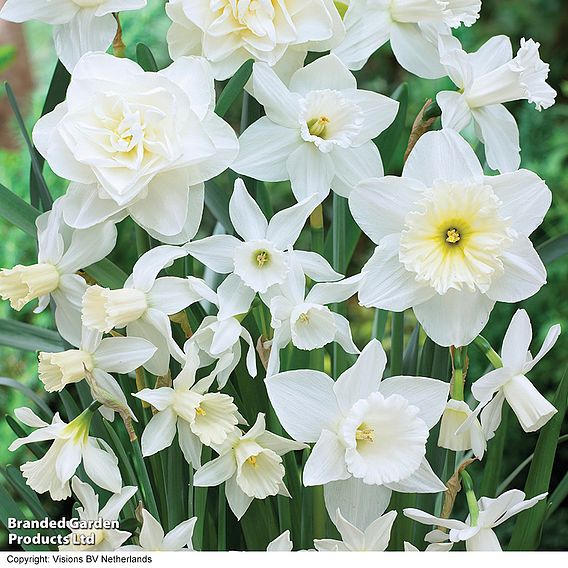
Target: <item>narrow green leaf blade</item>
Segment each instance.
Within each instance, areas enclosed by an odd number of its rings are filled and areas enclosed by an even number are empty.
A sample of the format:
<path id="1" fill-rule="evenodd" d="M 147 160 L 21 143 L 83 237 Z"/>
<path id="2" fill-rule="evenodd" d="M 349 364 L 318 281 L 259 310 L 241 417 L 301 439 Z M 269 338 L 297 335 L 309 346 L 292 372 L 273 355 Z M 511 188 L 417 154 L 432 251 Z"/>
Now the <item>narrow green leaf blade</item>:
<path id="1" fill-rule="evenodd" d="M 36 232 L 35 219 L 39 216 L 40 212 L 0 183 L 0 216 L 10 223 L 14 225 L 28 234 L 35 236 Z"/>
<path id="2" fill-rule="evenodd" d="M 17 390 L 23 393 L 27 398 L 35 403 L 44 413 L 44 418 L 50 420 L 53 414 L 50 409 L 40 396 L 39 396 L 27 386 L 13 379 L 4 377 L 0 377 L 0 387 L 5 387 Z"/>
<path id="3" fill-rule="evenodd" d="M 540 245 L 537 249 L 542 261 L 546 266 L 568 254 L 568 234 L 564 234 L 551 239 Z"/>
<path id="4" fill-rule="evenodd" d="M 223 117 L 242 92 L 252 73 L 254 60 L 250 59 L 244 62 L 227 84 L 219 97 L 215 108 L 215 112 L 218 116 Z"/>
<path id="5" fill-rule="evenodd" d="M 136 58 L 138 63 L 143 70 L 149 72 L 157 72 L 159 69 L 157 63 L 153 54 L 148 46 L 143 43 L 138 43 L 136 47 Z"/>
<path id="6" fill-rule="evenodd" d="M 57 332 L 14 320 L 0 319 L 0 345 L 2 345 L 26 351 L 35 351 L 58 352 L 65 350 L 64 342 Z"/>

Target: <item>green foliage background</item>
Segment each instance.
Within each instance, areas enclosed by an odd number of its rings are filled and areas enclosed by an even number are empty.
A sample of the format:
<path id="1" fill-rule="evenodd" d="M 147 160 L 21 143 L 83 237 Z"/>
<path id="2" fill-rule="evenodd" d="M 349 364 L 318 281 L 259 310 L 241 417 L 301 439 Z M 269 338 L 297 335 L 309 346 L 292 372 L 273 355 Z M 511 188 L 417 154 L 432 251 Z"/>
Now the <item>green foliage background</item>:
<path id="1" fill-rule="evenodd" d="M 550 82 L 558 92 L 557 105 L 539 114 L 525 102 L 509 105 L 520 126 L 523 167 L 533 170 L 546 180 L 553 193 L 553 205 L 543 225 L 532 237 L 536 245 L 568 232 L 568 45 L 568 4 L 562 0 L 484 0 L 481 18 L 472 28 L 458 30 L 466 50 L 474 50 L 493 35 L 507 34 L 517 46 L 521 37 L 531 37 L 541 43 L 541 57 L 551 65 Z M 522 304 L 532 319 L 537 349 L 551 324 L 560 323 L 565 331 L 555 348 L 531 376 L 542 392 L 551 399 L 567 368 L 568 328 L 568 263 L 565 256 L 548 266 L 548 285 L 535 296 Z M 391 94 L 402 81 L 408 82 L 410 99 L 407 121 L 408 131 L 415 115 L 426 100 L 445 88 L 453 88 L 447 80 L 429 81 L 412 77 L 398 66 L 386 45 L 375 55 L 358 77 L 360 87 Z M 135 60 L 135 44 L 142 41 L 152 49 L 161 68 L 169 63 L 165 39 L 168 23 L 161 0 L 149 0 L 149 6 L 143 11 L 125 13 L 122 18 L 127 55 Z M 30 130 L 39 115 L 56 61 L 49 26 L 32 22 L 24 25 L 36 86 L 26 119 Z M 7 223 L 0 221 L 0 267 L 35 263 L 35 244 L 29 237 Z M 14 377 L 45 397 L 38 379 L 35 354 L 0 347 L 0 377 Z M 23 148 L 16 151 L 0 151 L 0 182 L 22 197 L 27 198 L 29 163 L 27 151 Z M 3 416 L 27 401 L 20 393 L 0 387 L 0 464 L 19 464 L 27 458 L 24 450 L 13 455 L 6 449 L 14 437 Z M 511 420 L 503 470 L 503 478 L 532 453 L 537 436 L 523 434 L 515 419 Z M 541 550 L 565 550 L 568 527 L 568 508 L 565 502 L 545 524 Z M 484 333 L 494 346 L 498 347 L 512 315 L 518 306 L 498 305 Z M 349 309 L 356 342 L 361 346 L 369 340 L 372 323 L 372 311 L 359 308 L 354 301 Z M 31 304 L 19 313 L 11 311 L 7 302 L 1 302 L 0 318 L 12 318 L 47 327 L 51 325 L 50 313 L 33 316 Z M 558 450 L 551 487 L 555 487 L 566 474 L 568 462 L 568 444 L 561 444 Z M 275 185 L 271 188 L 273 205 L 279 209 L 291 203 L 287 188 Z M 361 238 L 351 270 L 357 271 L 370 255 L 369 243 Z M 65 182 L 46 169 L 46 178 L 53 195 L 58 197 L 65 189 Z M 391 173 L 400 173 L 404 148 L 401 142 Z M 238 129 L 238 111 L 236 105 L 227 119 Z M 526 470 L 513 482 L 513 486 L 523 488 Z M 413 317 L 406 317 L 406 327 L 409 335 L 414 327 Z M 470 372 L 472 378 L 484 371 L 474 365 Z M 204 227 L 210 229 L 214 220 L 205 217 Z M 4 536 L 0 531 L 0 549 L 5 549 Z M 123 258 L 121 265 L 131 263 L 134 258 Z M 504 530 L 510 532 L 515 523 L 509 523 Z M 20 138 L 14 122 L 13 134 Z M 55 515 L 58 510 L 55 506 L 50 509 Z"/>

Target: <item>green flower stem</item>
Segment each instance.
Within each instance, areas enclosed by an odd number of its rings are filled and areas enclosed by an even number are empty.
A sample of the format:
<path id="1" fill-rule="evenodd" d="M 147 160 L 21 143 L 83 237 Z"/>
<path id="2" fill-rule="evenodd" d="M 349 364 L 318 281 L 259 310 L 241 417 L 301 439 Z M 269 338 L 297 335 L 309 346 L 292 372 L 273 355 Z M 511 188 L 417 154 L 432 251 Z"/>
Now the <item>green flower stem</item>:
<path id="1" fill-rule="evenodd" d="M 218 508 L 217 531 L 217 551 L 227 551 L 227 526 L 226 508 L 225 485 L 221 484 L 218 489 Z"/>
<path id="2" fill-rule="evenodd" d="M 470 514 L 470 526 L 477 526 L 479 515 L 479 508 L 476 495 L 475 496 L 473 485 L 473 481 L 471 477 L 465 469 L 460 472 L 460 476 L 463 489 L 464 489 L 467 503 Z"/>
<path id="3" fill-rule="evenodd" d="M 467 355 L 467 347 L 457 347 L 454 349 L 453 360 L 453 371 L 451 391 L 452 399 L 459 401 L 464 401 L 465 375 Z"/>
<path id="4" fill-rule="evenodd" d="M 333 193 L 333 213 L 332 230 L 333 252 L 333 267 L 338 273 L 345 274 L 347 269 L 346 246 L 346 229 L 347 199 Z M 335 379 L 346 369 L 346 363 L 343 350 L 335 341 L 332 347 L 333 352 L 332 367 L 332 373 Z M 333 311 L 345 316 L 347 315 L 346 302 L 332 305 Z"/>
<path id="5" fill-rule="evenodd" d="M 502 361 L 500 357 L 491 346 L 490 344 L 483 336 L 479 335 L 473 342 L 476 347 L 483 353 L 493 366 L 495 369 L 503 367 Z"/>
<path id="6" fill-rule="evenodd" d="M 396 376 L 402 374 L 403 365 L 404 343 L 404 312 L 392 312 L 391 335 L 390 367 L 390 376 Z"/>

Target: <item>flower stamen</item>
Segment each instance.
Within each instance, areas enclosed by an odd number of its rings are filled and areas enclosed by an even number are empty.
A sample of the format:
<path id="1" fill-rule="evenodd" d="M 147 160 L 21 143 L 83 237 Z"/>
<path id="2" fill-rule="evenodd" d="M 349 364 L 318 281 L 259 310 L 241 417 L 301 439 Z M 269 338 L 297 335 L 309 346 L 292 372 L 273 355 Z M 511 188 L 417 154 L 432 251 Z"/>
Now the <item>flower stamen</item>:
<path id="1" fill-rule="evenodd" d="M 307 122 L 308 129 L 311 135 L 316 136 L 321 138 L 325 138 L 325 137 L 330 120 L 327 116 L 321 116 L 318 118 L 314 118 Z"/>
<path id="2" fill-rule="evenodd" d="M 356 440 L 359 441 L 374 442 L 375 438 L 375 433 L 374 429 L 367 426 L 366 424 L 362 423 L 357 429 L 355 435 Z"/>
<path id="3" fill-rule="evenodd" d="M 457 244 L 461 239 L 462 238 L 460 232 L 455 228 L 450 228 L 446 233 L 447 237 L 445 239 L 447 243 L 452 244 Z"/>

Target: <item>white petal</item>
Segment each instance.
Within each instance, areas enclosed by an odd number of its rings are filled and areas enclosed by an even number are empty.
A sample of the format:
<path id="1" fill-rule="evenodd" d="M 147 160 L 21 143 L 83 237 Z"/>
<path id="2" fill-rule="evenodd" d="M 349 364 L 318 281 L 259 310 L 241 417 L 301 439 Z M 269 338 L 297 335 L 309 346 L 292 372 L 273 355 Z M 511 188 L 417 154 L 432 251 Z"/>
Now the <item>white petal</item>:
<path id="1" fill-rule="evenodd" d="M 162 550 L 171 551 L 177 551 L 186 548 L 193 551 L 192 538 L 197 518 L 196 516 L 181 523 L 169 532 L 168 532 L 163 540 Z"/>
<path id="2" fill-rule="evenodd" d="M 235 477 L 232 477 L 226 481 L 225 494 L 230 508 L 239 521 L 248 509 L 253 500 L 253 497 L 247 496 L 237 484 Z"/>
<path id="3" fill-rule="evenodd" d="M 521 373 L 526 362 L 532 338 L 532 327 L 529 316 L 525 310 L 521 309 L 516 311 L 507 329 L 505 336 L 503 340 L 501 357 L 502 357 L 504 367 L 508 368 L 514 373 L 518 372 Z"/>
<path id="4" fill-rule="evenodd" d="M 97 518 L 99 515 L 99 503 L 98 498 L 93 489 L 89 484 L 83 482 L 76 476 L 71 479 L 71 486 L 75 494 L 79 500 L 83 508 L 83 513 L 86 518 Z M 102 517 L 102 510 L 101 512 L 101 519 Z"/>
<path id="5" fill-rule="evenodd" d="M 509 381 L 512 375 L 512 370 L 508 368 L 499 368 L 488 373 L 473 383 L 471 387 L 472 393 L 476 400 L 483 402 L 488 402 L 494 393 L 502 387 L 505 383 Z"/>
<path id="6" fill-rule="evenodd" d="M 196 471 L 194 477 L 194 485 L 197 487 L 217 486 L 231 478 L 236 471 L 236 463 L 232 451 L 230 451 L 209 462 Z"/>
<path id="7" fill-rule="evenodd" d="M 142 447 L 142 452 L 144 456 L 149 456 L 169 447 L 172 443 L 175 436 L 177 416 L 173 409 L 168 407 L 154 415 L 146 426 L 143 433 L 141 441 Z"/>
<path id="8" fill-rule="evenodd" d="M 439 421 L 445 408 L 449 390 L 449 384 L 440 380 L 422 377 L 399 376 L 386 379 L 382 381 L 379 387 L 379 391 L 383 396 L 387 397 L 393 394 L 399 394 L 420 410 L 418 415 L 426 424 L 429 430 Z"/>
<path id="9" fill-rule="evenodd" d="M 234 190 L 229 203 L 229 211 L 230 217 L 236 232 L 246 241 L 264 239 L 266 235 L 268 224 L 266 219 L 260 208 L 248 192 L 242 179 L 236 179 L 234 186 Z"/>
<path id="10" fill-rule="evenodd" d="M 305 142 L 290 154 L 286 162 L 286 166 L 294 195 L 299 202 L 313 195 L 317 195 L 321 201 L 328 195 L 331 187 L 331 183 L 335 174 L 336 169 L 331 156 L 323 153 L 313 144 Z"/>
<path id="11" fill-rule="evenodd" d="M 544 181 L 534 173 L 524 169 L 512 173 L 484 178 L 486 183 L 491 186 L 496 195 L 502 202 L 501 215 L 510 218 L 512 228 L 524 235 L 528 236 L 540 226 L 551 204 L 552 198 L 551 192 Z"/>
<path id="12" fill-rule="evenodd" d="M 169 319 L 167 315 L 160 311 L 150 307 L 140 321 L 143 326 L 151 327 L 155 330 L 149 333 L 156 333 L 166 340 L 170 353 L 178 362 L 183 363 L 185 362 L 185 355 L 182 350 L 177 344 L 172 335 L 172 331 Z M 160 350 L 160 344 L 153 340 L 151 342 Z M 156 357 L 157 353 L 153 356 Z"/>
<path id="13" fill-rule="evenodd" d="M 519 132 L 516 121 L 512 114 L 501 103 L 477 108 L 471 110 L 476 126 L 479 138 L 485 146 L 485 150 L 487 162 L 490 167 L 503 173 L 516 171 L 519 167 L 521 160 L 520 155 Z"/>
<path id="14" fill-rule="evenodd" d="M 318 283 L 312 288 L 306 297 L 306 302 L 309 302 L 324 305 L 328 305 L 334 303 L 340 303 L 347 300 L 357 293 L 362 276 L 360 274 L 342 280 L 337 282 L 327 283 Z"/>
<path id="15" fill-rule="evenodd" d="M 170 277 L 162 277 L 156 279 L 153 286 L 147 295 L 148 303 L 150 307 L 169 315 L 175 314 L 183 310 L 187 307 L 203 299 L 203 298 L 196 290 L 191 281 L 186 278 Z"/>
<path id="16" fill-rule="evenodd" d="M 334 341 L 340 345 L 347 353 L 355 354 L 359 354 L 359 350 L 353 340 L 349 320 L 342 315 L 333 313 L 336 329 L 336 333 Z"/>
<path id="17" fill-rule="evenodd" d="M 403 230 L 407 213 L 411 211 L 422 197 L 426 187 L 421 183 L 413 179 L 390 176 L 380 178 L 368 179 L 359 184 L 349 197 L 349 206 L 354 219 L 364 232 L 378 245 L 382 239 L 388 235 L 399 233 Z"/>
<path id="18" fill-rule="evenodd" d="M 144 254 L 136 263 L 133 268 L 132 279 L 133 287 L 144 292 L 148 292 L 152 287 L 160 271 L 172 265 L 175 260 L 187 256 L 187 251 L 182 247 L 164 245 L 152 249 Z"/>
<path id="19" fill-rule="evenodd" d="M 319 202 L 318 198 L 314 196 L 310 196 L 299 203 L 291 207 L 276 213 L 270 220 L 266 234 L 267 240 L 273 242 L 276 247 L 281 250 L 285 250 L 294 245 L 300 234 L 307 220 Z"/>
<path id="20" fill-rule="evenodd" d="M 95 362 L 96 366 L 105 371 L 125 374 L 131 372 L 140 367 L 155 353 L 156 347 L 146 340 L 139 338 L 113 337 L 102 340 L 94 355 Z"/>
<path id="21" fill-rule="evenodd" d="M 217 289 L 217 293 L 219 302 L 219 309 L 218 318 L 221 320 L 248 313 L 255 296 L 255 291 L 244 284 L 240 278 L 234 274 L 230 274 Z"/>
<path id="22" fill-rule="evenodd" d="M 428 132 L 419 139 L 407 160 L 403 170 L 403 176 L 421 181 L 426 187 L 432 187 L 434 180 L 454 181 L 467 183 L 482 182 L 483 171 L 478 159 L 469 144 L 457 133 L 449 128 L 441 131 Z"/>
<path id="23" fill-rule="evenodd" d="M 436 476 L 427 460 L 424 458 L 420 466 L 410 477 L 395 483 L 386 484 L 387 487 L 394 491 L 406 493 L 436 493 L 446 491 L 448 487 Z"/>
<path id="24" fill-rule="evenodd" d="M 459 292 L 455 290 L 450 290 L 444 295 L 436 295 L 426 302 L 414 306 L 414 313 L 428 335 L 432 339 L 439 345 L 444 346 L 454 345 L 459 346 L 467 345 L 473 341 L 486 325 L 495 302 L 486 296 L 477 292 L 473 293 L 465 291 Z"/>
<path id="25" fill-rule="evenodd" d="M 460 132 L 470 124 L 472 119 L 472 112 L 468 106 L 464 95 L 458 92 L 448 91 L 444 91 L 437 94 L 436 100 L 442 112 L 441 120 L 443 128 L 450 128 Z"/>
<path id="26" fill-rule="evenodd" d="M 350 551 L 365 551 L 365 534 L 360 530 L 349 522 L 341 515 L 341 512 L 338 508 L 334 523 L 341 536 L 343 542 Z"/>
<path id="27" fill-rule="evenodd" d="M 531 361 L 527 362 L 524 368 L 524 372 L 527 373 L 553 348 L 557 341 L 561 332 L 561 328 L 558 323 L 550 328 L 540 349 L 536 356 Z"/>
<path id="28" fill-rule="evenodd" d="M 400 234 L 392 234 L 383 238 L 372 256 L 362 269 L 363 279 L 360 285 L 359 294 L 359 300 L 362 305 L 368 307 L 373 307 L 400 312 L 429 300 L 435 295 L 435 291 L 432 287 L 417 281 L 415 274 L 407 270 L 405 266 L 399 261 Z"/>
<path id="29" fill-rule="evenodd" d="M 354 148 L 343 148 L 339 147 L 335 148 L 332 155 L 335 166 L 335 176 L 332 181 L 331 186 L 334 192 L 343 197 L 349 197 L 354 188 L 362 181 L 371 178 L 383 176 L 384 172 L 382 160 L 378 149 L 374 142 L 370 141 L 358 147 Z"/>
<path id="30" fill-rule="evenodd" d="M 28 0 L 24 3 L 19 0 L 7 0 L 4 5 L 0 13 L 0 17 L 5 20 L 12 22 L 20 23 L 30 20 L 36 20 L 51 24 L 60 24 L 70 20 L 79 10 L 78 6 L 68 0 L 53 0 L 47 4 L 44 0 Z"/>
<path id="31" fill-rule="evenodd" d="M 142 320 L 138 320 L 128 325 L 126 329 L 128 337 L 140 337 L 152 343 L 157 349 L 154 355 L 144 364 L 144 368 L 156 376 L 164 376 L 168 371 L 170 359 L 170 352 L 168 340 L 161 332 L 153 326 Z"/>
<path id="32" fill-rule="evenodd" d="M 427 36 L 423 29 L 418 24 L 393 22 L 391 26 L 390 35 L 391 48 L 398 62 L 403 68 L 420 77 L 430 79 L 434 79 L 442 77 L 446 74 L 444 67 L 440 64 L 440 56 L 437 47 Z"/>
<path id="33" fill-rule="evenodd" d="M 373 522 L 365 531 L 365 549 L 371 551 L 385 551 L 389 543 L 393 525 L 397 515 L 397 511 L 390 511 Z"/>
<path id="34" fill-rule="evenodd" d="M 264 181 L 284 181 L 290 179 L 287 167 L 287 158 L 296 149 L 304 143 L 301 138 L 299 125 L 296 129 L 283 127 L 274 123 L 267 117 L 263 117 L 246 129 L 239 138 L 240 150 L 238 157 L 231 167 L 235 172 Z"/>
<path id="35" fill-rule="evenodd" d="M 366 529 L 370 524 L 384 513 L 388 506 L 392 492 L 383 486 L 365 484 L 360 480 L 352 477 L 348 479 L 329 483 L 324 486 L 324 495 L 326 507 L 329 515 L 333 518 L 338 509 L 346 520 L 361 530 Z"/>
<path id="36" fill-rule="evenodd" d="M 300 111 L 298 101 L 298 97 L 291 93 L 271 67 L 265 63 L 260 63 L 256 62 L 253 67 L 253 82 L 254 96 L 260 104 L 264 107 L 267 117 L 275 123 L 290 128 L 297 128 Z"/>
<path id="37" fill-rule="evenodd" d="M 120 492 L 122 485 L 122 480 L 116 456 L 107 451 L 103 450 L 98 447 L 98 443 L 90 439 L 83 450 L 83 466 L 88 477 L 102 488 L 114 493 Z"/>
<path id="38" fill-rule="evenodd" d="M 287 530 L 275 539 L 268 544 L 267 548 L 267 552 L 291 552 L 293 547 L 293 543 L 292 543 L 289 530 Z"/>
<path id="39" fill-rule="evenodd" d="M 494 436 L 501 423 L 502 417 L 502 409 L 505 398 L 503 391 L 499 391 L 495 397 L 485 406 L 481 404 L 482 408 L 481 417 L 480 419 L 481 423 L 483 436 L 488 440 L 492 439 Z"/>
<path id="40" fill-rule="evenodd" d="M 499 519 L 498 524 L 501 524 L 513 516 L 523 511 L 531 508 L 537 503 L 547 497 L 548 493 L 543 493 L 532 498 L 521 502 L 514 505 Z M 525 494 L 521 492 L 524 500 Z"/>
<path id="41" fill-rule="evenodd" d="M 235 248 L 240 245 L 240 241 L 235 237 L 228 235 L 213 235 L 213 236 L 188 243 L 185 247 L 189 254 L 204 264 L 218 274 L 227 274 L 233 272 L 234 268 L 233 259 Z"/>
<path id="42" fill-rule="evenodd" d="M 19 407 L 14 410 L 14 414 L 19 421 L 28 426 L 36 428 L 41 428 L 49 426 L 49 424 L 43 420 L 33 412 L 34 411 L 27 407 Z"/>
<path id="43" fill-rule="evenodd" d="M 487 296 L 493 300 L 512 303 L 518 302 L 532 296 L 538 292 L 546 282 L 547 273 L 545 267 L 529 238 L 523 235 L 519 235 L 508 249 L 503 253 L 502 258 L 504 272 L 493 280 L 491 286 L 487 292 Z"/>
<path id="44" fill-rule="evenodd" d="M 218 356 L 224 352 L 232 348 L 239 340 L 242 329 L 241 323 L 234 318 L 230 318 L 220 322 L 218 327 L 215 333 L 211 344 L 210 351 L 213 356 Z"/>
<path id="45" fill-rule="evenodd" d="M 142 511 L 143 522 L 140 534 L 140 546 L 146 550 L 160 550 L 162 546 L 164 537 L 164 532 L 159 522 L 144 508 Z"/>
<path id="46" fill-rule="evenodd" d="M 290 90 L 295 93 L 306 94 L 311 91 L 329 89 L 335 90 L 356 89 L 357 84 L 354 76 L 341 61 L 336 55 L 329 55 L 320 58 L 299 70 L 292 77 L 290 83 Z"/>
<path id="47" fill-rule="evenodd" d="M 509 62 L 513 59 L 513 52 L 510 37 L 503 35 L 499 35 L 491 38 L 486 42 L 475 52 L 471 53 L 468 57 L 474 70 L 476 76 L 481 76 L 486 74 Z"/>
<path id="48" fill-rule="evenodd" d="M 350 473 L 347 471 L 345 461 L 345 448 L 336 434 L 324 429 L 312 450 L 306 463 L 303 472 L 303 480 L 304 486 L 324 485 L 329 482 L 346 479 L 350 477 Z"/>
<path id="49" fill-rule="evenodd" d="M 82 450 L 80 445 L 76 444 L 74 440 L 68 440 L 63 443 L 56 460 L 55 467 L 55 473 L 60 482 L 64 483 L 70 480 L 81 463 L 82 457 Z"/>
<path id="50" fill-rule="evenodd" d="M 306 276 L 317 282 L 330 281 L 335 281 L 340 280 L 344 276 L 334 271 L 329 262 L 320 255 L 314 252 L 302 251 L 294 251 L 293 254 L 295 260 L 300 264 L 302 269 Z"/>
<path id="51" fill-rule="evenodd" d="M 88 185 L 71 182 L 63 199 L 63 215 L 66 224 L 74 228 L 81 229 L 87 229 L 112 218 L 113 222 L 117 222 L 126 214 L 119 205 L 111 199 L 100 199 L 97 184 L 90 184 Z"/>
<path id="52" fill-rule="evenodd" d="M 131 486 L 125 486 L 117 493 L 111 496 L 100 512 L 100 517 L 109 520 L 118 520 L 121 511 L 129 500 L 137 493 L 139 487 Z"/>
<path id="53" fill-rule="evenodd" d="M 359 89 L 347 93 L 348 100 L 359 107 L 364 114 L 365 118 L 360 132 L 353 142 L 354 146 L 360 146 L 374 139 L 391 125 L 397 115 L 399 107 L 399 102 L 384 95 L 371 91 Z M 376 176 L 382 175 L 382 171 L 381 174 L 373 174 Z"/>
<path id="54" fill-rule="evenodd" d="M 279 436 L 267 431 L 263 432 L 256 440 L 262 447 L 270 449 L 281 456 L 291 451 L 296 451 L 306 449 L 308 446 L 304 444 Z"/>
<path id="55" fill-rule="evenodd" d="M 197 468 L 201 467 L 201 458 L 202 444 L 198 437 L 191 431 L 190 423 L 182 419 L 177 420 L 178 442 L 181 449 L 187 462 L 197 469 Z"/>
<path id="56" fill-rule="evenodd" d="M 341 375 L 333 385 L 333 390 L 342 411 L 346 414 L 358 400 L 367 398 L 373 392 L 377 392 L 380 384 L 387 360 L 386 355 L 382 346 L 378 340 L 372 339 L 362 351 L 354 365 L 343 373 Z"/>
<path id="57" fill-rule="evenodd" d="M 450 529 L 462 530 L 469 527 L 464 522 L 452 519 L 443 519 L 414 508 L 407 508 L 402 511 L 406 517 L 426 525 L 432 525 L 444 527 Z"/>
<path id="58" fill-rule="evenodd" d="M 340 414 L 333 388 L 334 383 L 332 379 L 322 372 L 304 370 L 280 373 L 265 380 L 270 400 L 284 428 L 294 439 L 304 442 L 316 442 L 319 438 L 323 429 L 335 431 Z"/>
<path id="59" fill-rule="evenodd" d="M 470 552 L 474 551 L 493 552 L 498 552 L 502 550 L 496 535 L 494 531 L 490 529 L 482 529 L 466 541 L 466 551 Z"/>

